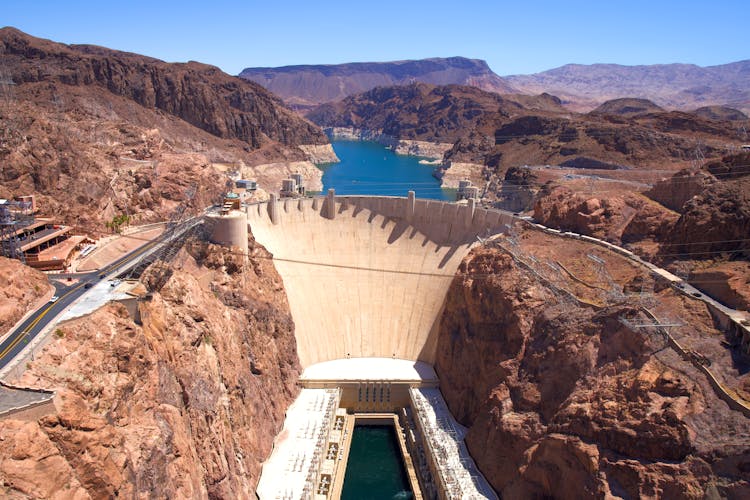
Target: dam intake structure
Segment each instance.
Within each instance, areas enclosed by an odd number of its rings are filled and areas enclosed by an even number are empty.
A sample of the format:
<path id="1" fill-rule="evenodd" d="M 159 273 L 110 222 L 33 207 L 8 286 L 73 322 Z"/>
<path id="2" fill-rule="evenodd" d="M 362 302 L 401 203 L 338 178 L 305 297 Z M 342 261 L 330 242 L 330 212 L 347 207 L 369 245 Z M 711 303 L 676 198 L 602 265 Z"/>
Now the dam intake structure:
<path id="1" fill-rule="evenodd" d="M 247 222 L 251 235 L 273 255 L 274 266 L 283 280 L 294 322 L 298 354 L 303 371 L 300 380 L 303 390 L 298 402 L 289 409 L 284 431 L 278 436 L 271 457 L 266 461 L 258 488 L 259 498 L 337 498 L 341 491 L 352 429 L 359 423 L 379 418 L 396 425 L 401 450 L 416 498 L 431 498 L 436 491 L 441 498 L 459 498 L 481 492 L 483 498 L 495 498 L 490 488 L 466 452 L 461 431 L 437 435 L 434 411 L 428 413 L 429 405 L 414 405 L 414 390 L 431 391 L 431 400 L 447 413 L 434 369 L 438 329 L 448 291 L 458 267 L 471 248 L 484 238 L 508 231 L 515 218 L 507 212 L 477 207 L 473 199 L 460 203 L 416 199 L 413 191 L 406 197 L 338 196 L 331 189 L 325 198 L 276 198 L 246 206 Z M 230 231 L 219 228 L 217 234 L 227 241 L 235 241 Z M 443 418 L 451 430 L 461 427 L 450 417 Z M 456 441 L 452 448 L 444 448 L 445 435 Z M 284 477 L 283 489 L 275 487 Z M 226 224 L 236 226 L 234 218 Z"/>

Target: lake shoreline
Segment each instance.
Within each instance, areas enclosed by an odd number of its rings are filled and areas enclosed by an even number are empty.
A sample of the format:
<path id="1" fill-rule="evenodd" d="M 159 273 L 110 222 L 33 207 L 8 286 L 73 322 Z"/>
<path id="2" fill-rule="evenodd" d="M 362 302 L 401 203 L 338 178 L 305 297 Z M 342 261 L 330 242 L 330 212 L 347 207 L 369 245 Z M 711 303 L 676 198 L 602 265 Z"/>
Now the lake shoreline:
<path id="1" fill-rule="evenodd" d="M 406 196 L 409 190 L 414 190 L 419 198 L 444 200 L 453 200 L 455 195 L 453 191 L 442 188 L 439 180 L 434 177 L 434 166 L 420 163 L 422 157 L 398 154 L 377 141 L 365 141 L 358 139 L 345 138 L 347 139 L 332 139 L 332 145 L 341 162 L 317 165 L 322 172 L 323 192 L 330 188 L 336 189 L 337 194 L 399 196 Z"/>

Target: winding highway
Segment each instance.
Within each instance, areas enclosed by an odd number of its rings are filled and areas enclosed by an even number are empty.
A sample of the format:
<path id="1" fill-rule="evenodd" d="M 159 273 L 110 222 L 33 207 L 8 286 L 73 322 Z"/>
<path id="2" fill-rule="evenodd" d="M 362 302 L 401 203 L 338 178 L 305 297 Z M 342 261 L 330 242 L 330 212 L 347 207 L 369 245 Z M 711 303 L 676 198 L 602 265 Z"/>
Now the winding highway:
<path id="1" fill-rule="evenodd" d="M 64 279 L 69 278 L 77 280 L 74 284 L 68 285 L 63 281 L 52 281 L 58 299 L 54 302 L 49 302 L 38 309 L 10 334 L 0 345 L 0 371 L 29 345 L 32 341 L 47 325 L 51 321 L 82 295 L 95 283 L 110 276 L 121 273 L 128 267 L 135 265 L 147 252 L 163 242 L 160 237 L 143 245 L 101 269 L 85 273 L 54 275 L 55 277 Z"/>

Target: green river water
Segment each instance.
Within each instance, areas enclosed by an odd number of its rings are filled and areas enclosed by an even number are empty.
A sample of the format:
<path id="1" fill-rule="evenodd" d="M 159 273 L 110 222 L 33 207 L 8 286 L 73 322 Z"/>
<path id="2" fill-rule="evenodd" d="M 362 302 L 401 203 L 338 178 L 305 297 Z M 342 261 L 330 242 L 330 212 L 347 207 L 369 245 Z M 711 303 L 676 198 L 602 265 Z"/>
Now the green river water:
<path id="1" fill-rule="evenodd" d="M 346 500 L 374 500 L 409 499 L 413 497 L 402 462 L 401 455 L 393 426 L 383 426 L 359 425 L 354 428 L 341 499 Z"/>

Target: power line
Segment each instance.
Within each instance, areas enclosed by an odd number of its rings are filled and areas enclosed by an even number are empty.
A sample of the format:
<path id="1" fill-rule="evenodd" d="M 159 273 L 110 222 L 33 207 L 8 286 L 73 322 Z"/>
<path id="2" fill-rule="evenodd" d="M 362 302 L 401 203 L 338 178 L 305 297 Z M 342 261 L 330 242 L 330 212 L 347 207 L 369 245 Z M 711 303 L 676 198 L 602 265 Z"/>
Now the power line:
<path id="1" fill-rule="evenodd" d="M 452 274 L 448 275 L 439 273 L 433 273 L 418 271 L 411 271 L 392 269 L 375 268 L 352 265 L 320 262 L 305 260 L 283 258 L 271 256 L 253 255 L 252 258 L 256 259 L 314 266 L 319 267 L 337 269 L 345 269 L 370 272 L 380 272 L 392 274 L 425 276 L 430 277 L 450 278 L 451 279 L 457 276 L 475 279 L 483 279 L 502 276 L 503 272 L 492 273 Z M 692 284 L 723 284 L 727 281 L 721 280 L 684 280 Z M 121 235 L 120 237 L 146 242 L 154 241 L 152 239 L 140 237 L 133 235 Z M 228 249 L 224 250 L 231 255 L 246 256 L 246 254 Z M 712 252 L 699 252 L 693 253 L 699 255 L 709 253 L 733 253 L 725 251 L 714 251 Z M 607 286 L 612 283 L 601 281 L 603 282 L 590 282 L 595 285 Z M 692 255 L 689 253 L 684 254 L 671 254 L 675 256 L 686 255 Z M 657 255 L 660 257 L 670 256 L 670 254 L 663 255 Z M 70 226 L 75 227 L 81 228 L 81 226 Z M 750 250 L 750 248 L 742 250 Z"/>

